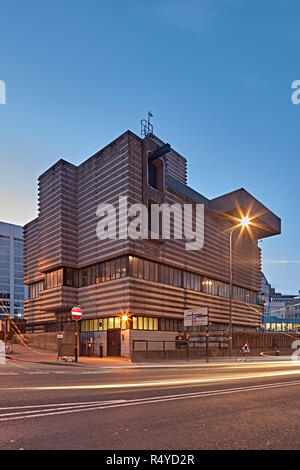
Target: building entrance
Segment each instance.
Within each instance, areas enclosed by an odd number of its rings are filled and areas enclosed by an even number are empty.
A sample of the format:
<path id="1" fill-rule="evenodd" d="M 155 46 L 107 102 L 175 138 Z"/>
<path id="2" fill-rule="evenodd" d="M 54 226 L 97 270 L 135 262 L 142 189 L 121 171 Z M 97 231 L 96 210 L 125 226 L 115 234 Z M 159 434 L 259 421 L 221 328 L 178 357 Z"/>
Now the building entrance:
<path id="1" fill-rule="evenodd" d="M 120 329 L 116 329 L 118 330 L 107 330 L 107 356 L 121 356 L 121 333 Z"/>

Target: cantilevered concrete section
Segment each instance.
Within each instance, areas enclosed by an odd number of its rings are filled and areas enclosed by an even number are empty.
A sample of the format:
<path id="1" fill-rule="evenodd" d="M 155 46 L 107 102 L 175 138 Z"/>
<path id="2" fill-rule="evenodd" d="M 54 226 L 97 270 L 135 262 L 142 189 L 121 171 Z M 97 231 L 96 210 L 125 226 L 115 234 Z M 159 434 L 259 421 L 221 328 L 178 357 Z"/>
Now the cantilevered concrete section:
<path id="1" fill-rule="evenodd" d="M 272 212 L 259 201 L 243 188 L 234 191 L 210 200 L 187 185 L 168 174 L 167 182 L 169 187 L 197 204 L 204 204 L 206 209 L 221 215 L 228 216 L 228 220 L 232 220 L 233 225 L 235 220 L 247 215 L 249 217 L 259 239 L 281 234 L 281 219 Z"/>
<path id="2" fill-rule="evenodd" d="M 239 219 L 243 216 L 247 216 L 251 219 L 253 226 L 257 232 L 258 238 L 265 238 L 271 236 L 276 235 L 281 233 L 281 219 L 272 212 L 243 188 L 237 190 L 213 199 L 209 201 L 209 206 L 211 210 Z"/>

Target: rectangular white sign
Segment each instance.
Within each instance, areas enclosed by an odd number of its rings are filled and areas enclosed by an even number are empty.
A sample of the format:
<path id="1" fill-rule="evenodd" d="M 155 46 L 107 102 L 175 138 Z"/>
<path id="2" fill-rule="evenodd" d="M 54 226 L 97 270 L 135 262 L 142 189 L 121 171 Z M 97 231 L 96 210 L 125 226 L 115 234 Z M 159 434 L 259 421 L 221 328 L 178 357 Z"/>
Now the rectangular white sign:
<path id="1" fill-rule="evenodd" d="M 185 328 L 187 326 L 192 326 L 192 320 L 193 322 L 192 317 L 193 319 L 192 314 L 193 310 L 184 310 L 184 324 Z"/>
<path id="2" fill-rule="evenodd" d="M 192 309 L 184 310 L 184 326 L 188 327 L 189 326 L 198 326 L 207 325 L 208 323 L 208 308 L 206 307 L 202 307 L 204 308 Z"/>

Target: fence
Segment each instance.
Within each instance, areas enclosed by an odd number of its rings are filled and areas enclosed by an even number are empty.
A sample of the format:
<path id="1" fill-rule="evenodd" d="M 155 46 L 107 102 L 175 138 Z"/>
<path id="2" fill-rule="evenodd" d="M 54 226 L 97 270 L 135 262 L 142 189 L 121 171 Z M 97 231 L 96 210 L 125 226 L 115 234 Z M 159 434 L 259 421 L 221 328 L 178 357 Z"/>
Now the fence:
<path id="1" fill-rule="evenodd" d="M 173 341 L 169 340 L 133 340 L 132 343 L 131 360 L 163 359 L 183 359 L 187 360 L 205 357 L 208 359 L 209 355 L 209 347 L 204 348 L 196 347 L 196 342 L 190 342 L 186 340 L 177 340 Z M 138 345 L 142 346 L 139 348 L 135 347 Z"/>
<path id="2" fill-rule="evenodd" d="M 190 337 L 189 340 L 177 340 L 173 341 L 161 340 L 132 340 L 131 358 L 133 361 L 146 360 L 189 360 L 202 358 L 208 360 L 213 357 L 228 357 L 229 353 L 228 342 L 228 334 L 215 332 L 206 340 L 205 334 Z M 242 347 L 247 341 L 250 347 L 250 356 L 258 356 L 263 353 L 270 355 L 290 355 L 295 351 L 292 347 L 294 341 L 300 338 L 300 336 L 280 333 L 266 333 L 262 332 L 250 333 L 239 332 L 233 334 L 233 356 L 236 357 Z"/>

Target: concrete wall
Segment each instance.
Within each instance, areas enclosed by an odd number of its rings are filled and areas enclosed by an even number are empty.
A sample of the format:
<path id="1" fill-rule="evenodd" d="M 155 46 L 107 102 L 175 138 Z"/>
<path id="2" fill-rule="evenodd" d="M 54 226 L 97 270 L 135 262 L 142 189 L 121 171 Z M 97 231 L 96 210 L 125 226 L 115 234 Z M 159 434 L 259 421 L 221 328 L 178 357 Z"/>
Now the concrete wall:
<path id="1" fill-rule="evenodd" d="M 49 333 L 51 332 L 47 333 L 40 333 L 26 334 L 25 337 L 28 341 L 29 342 L 29 346 L 54 352 L 58 352 L 58 344 L 59 340 L 57 339 L 57 335 L 61 335 L 64 333 L 62 332 Z"/>
<path id="2" fill-rule="evenodd" d="M 132 330 L 126 329 L 128 330 L 121 330 L 121 356 L 124 357 L 130 357 L 130 334 Z"/>
<path id="3" fill-rule="evenodd" d="M 175 344 L 174 342 L 177 335 L 178 337 L 178 332 L 162 331 L 157 331 L 135 330 L 129 330 L 130 334 L 129 336 L 130 340 L 130 351 L 133 351 L 133 341 L 137 341 L 148 340 L 148 350 L 163 350 L 163 341 L 166 341 L 165 345 L 166 349 L 175 349 Z M 140 343 L 135 343 L 134 349 L 137 350 L 146 350 L 146 344 L 144 341 Z M 170 343 L 167 342 L 170 341 Z"/>

